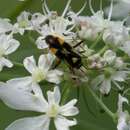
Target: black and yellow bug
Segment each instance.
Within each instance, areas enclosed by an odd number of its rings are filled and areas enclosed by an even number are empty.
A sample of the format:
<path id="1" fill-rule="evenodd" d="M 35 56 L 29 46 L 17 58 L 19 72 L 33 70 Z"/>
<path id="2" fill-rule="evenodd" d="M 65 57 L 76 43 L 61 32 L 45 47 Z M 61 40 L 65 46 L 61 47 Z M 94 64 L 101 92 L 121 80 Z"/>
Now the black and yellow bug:
<path id="1" fill-rule="evenodd" d="M 55 67 L 57 67 L 60 63 L 60 62 L 64 60 L 65 61 L 69 64 L 69 68 L 70 66 L 73 70 L 73 68 L 78 69 L 82 66 L 82 62 L 81 57 L 78 53 L 74 52 L 73 48 L 74 48 L 80 45 L 83 41 L 82 41 L 74 46 L 74 47 L 71 46 L 60 37 L 58 36 L 49 35 L 47 36 L 46 36 L 45 40 L 46 42 L 49 46 L 50 51 L 56 56 L 59 61 Z"/>

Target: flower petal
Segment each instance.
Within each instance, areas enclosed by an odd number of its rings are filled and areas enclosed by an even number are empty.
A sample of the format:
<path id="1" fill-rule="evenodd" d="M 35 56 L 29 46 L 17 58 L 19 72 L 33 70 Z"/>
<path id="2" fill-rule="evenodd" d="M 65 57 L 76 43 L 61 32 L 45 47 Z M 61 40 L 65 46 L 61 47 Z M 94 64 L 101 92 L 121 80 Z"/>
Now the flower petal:
<path id="1" fill-rule="evenodd" d="M 123 103 L 127 103 L 128 105 L 128 99 L 124 97 L 119 94 L 118 99 L 118 113 L 122 113 L 123 111 Z"/>
<path id="2" fill-rule="evenodd" d="M 20 45 L 19 41 L 18 41 L 14 39 L 9 39 L 8 43 L 9 44 L 7 49 L 6 47 L 5 55 L 11 54 L 13 52 L 17 49 Z"/>
<path id="3" fill-rule="evenodd" d="M 104 54 L 103 58 L 104 58 L 105 61 L 109 64 L 113 64 L 116 58 L 116 53 L 111 50 L 107 50 Z"/>
<path id="4" fill-rule="evenodd" d="M 104 80 L 101 85 L 100 88 L 100 92 L 103 94 L 108 94 L 110 92 L 111 86 L 111 80 L 109 79 L 104 79 Z"/>
<path id="5" fill-rule="evenodd" d="M 0 84 L 0 97 L 5 104 L 10 107 L 17 110 L 27 110 L 32 111 L 45 112 L 47 108 L 47 103 L 44 98 L 41 94 L 40 86 L 38 86 L 38 84 L 33 85 L 30 77 L 26 77 L 24 78 L 19 79 L 21 78 L 15 80 L 15 79 L 9 81 L 3 85 Z M 30 79 L 30 84 L 29 82 Z"/>
<path id="6" fill-rule="evenodd" d="M 61 80 L 61 76 L 63 75 L 63 72 L 60 71 L 55 69 L 56 70 L 52 70 L 48 71 L 48 73 L 46 79 L 47 80 L 50 82 L 54 83 L 59 84 Z"/>
<path id="7" fill-rule="evenodd" d="M 78 100 L 74 99 L 72 100 L 66 104 L 64 106 L 60 107 L 60 114 L 64 116 L 73 116 L 78 114 L 79 113 L 78 108 L 74 106 L 77 102 L 77 101 Z"/>
<path id="8" fill-rule="evenodd" d="M 129 117 L 128 113 L 122 112 L 119 116 L 117 127 L 118 130 L 129 130 L 130 127 L 129 126 L 126 121 L 127 117 L 128 115 Z"/>
<path id="9" fill-rule="evenodd" d="M 104 79 L 104 75 L 100 75 L 96 77 L 91 83 L 92 88 L 96 89 L 97 90 L 99 86 L 103 81 Z"/>
<path id="10" fill-rule="evenodd" d="M 11 24 L 9 19 L 4 19 L 0 18 L 0 33 L 4 33 L 12 30 L 12 26 L 13 28 L 12 24 Z"/>
<path id="11" fill-rule="evenodd" d="M 130 8 L 130 4 L 128 3 L 123 2 L 119 2 L 113 6 L 113 10 L 112 15 L 113 18 L 124 18 L 128 16 L 130 10 L 129 6 Z M 105 13 L 108 14 L 110 9 L 109 7 L 105 9 Z"/>
<path id="12" fill-rule="evenodd" d="M 52 91 L 48 91 L 47 93 L 48 97 L 48 102 L 49 104 L 53 104 L 54 103 L 59 104 L 61 97 L 61 96 L 60 92 L 59 87 L 55 87 L 53 93 Z"/>
<path id="13" fill-rule="evenodd" d="M 33 73 L 33 71 L 37 68 L 36 63 L 36 62 L 33 56 L 29 56 L 31 57 L 26 57 L 23 62 L 24 66 L 27 70 L 28 72 Z"/>
<path id="14" fill-rule="evenodd" d="M 42 55 L 39 57 L 38 66 L 38 67 L 43 69 L 44 70 L 49 70 L 49 69 L 51 66 L 53 62 L 55 57 L 53 57 L 55 56 L 49 53 L 47 54 Z"/>
<path id="15" fill-rule="evenodd" d="M 44 39 L 46 39 L 44 37 L 40 37 L 36 40 L 36 44 L 39 50 L 40 49 L 44 49 L 48 48 L 48 46 Z"/>
<path id="16" fill-rule="evenodd" d="M 16 78 L 8 80 L 9 81 L 5 82 L 11 86 L 16 86 L 17 84 L 17 87 L 26 86 L 30 84 L 31 82 L 31 77 L 29 75 L 28 77 Z M 27 87 L 23 87 L 22 90 L 23 88 L 28 89 Z"/>
<path id="17" fill-rule="evenodd" d="M 130 41 L 125 41 L 127 42 L 124 42 L 122 47 L 119 48 L 124 51 L 124 52 L 130 56 Z"/>
<path id="18" fill-rule="evenodd" d="M 57 130 L 69 130 L 69 127 L 72 126 L 76 125 L 77 123 L 78 122 L 74 119 L 75 120 L 69 120 L 61 116 L 58 116 L 54 121 L 55 125 Z"/>
<path id="19" fill-rule="evenodd" d="M 24 118 L 17 120 L 7 127 L 5 130 L 49 130 L 50 119 L 46 116 L 44 115 L 36 117 Z"/>
<path id="20" fill-rule="evenodd" d="M 0 66 L 3 67 L 5 66 L 10 68 L 14 66 L 13 65 L 11 61 L 3 57 L 1 58 L 0 59 Z"/>
<path id="21" fill-rule="evenodd" d="M 128 72 L 124 71 L 117 71 L 113 76 L 112 74 L 112 79 L 120 82 L 126 81 L 124 80 L 127 78 Z"/>

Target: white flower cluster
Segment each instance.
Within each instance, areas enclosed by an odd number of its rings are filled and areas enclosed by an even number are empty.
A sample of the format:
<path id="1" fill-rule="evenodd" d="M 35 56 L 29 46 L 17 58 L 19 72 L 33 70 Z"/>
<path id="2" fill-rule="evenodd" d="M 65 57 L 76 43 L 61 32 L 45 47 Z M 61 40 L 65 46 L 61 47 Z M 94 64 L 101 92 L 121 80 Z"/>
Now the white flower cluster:
<path id="1" fill-rule="evenodd" d="M 129 80 L 130 68 L 130 40 L 129 27 L 124 24 L 125 20 L 121 21 L 115 21 L 111 20 L 113 4 L 113 0 L 111 0 L 111 4 L 108 16 L 108 18 L 105 18 L 104 13 L 102 9 L 96 12 L 92 9 L 91 0 L 89 0 L 89 6 L 93 16 L 79 16 L 86 6 L 86 2 L 79 12 L 75 13 L 70 7 L 71 0 L 68 1 L 62 14 L 60 15 L 55 11 L 50 10 L 47 5 L 46 0 L 43 0 L 43 13 L 38 12 L 33 14 L 29 12 L 24 11 L 17 17 L 17 21 L 13 24 L 9 19 L 4 19 L 0 18 L 0 71 L 4 71 L 3 68 L 5 66 L 11 68 L 13 65 L 14 61 L 10 61 L 8 55 L 14 52 L 20 45 L 18 40 L 14 39 L 14 35 L 17 34 L 23 35 L 27 32 L 34 32 L 38 34 L 38 36 L 34 43 L 37 45 L 37 49 L 47 50 L 47 52 L 40 55 L 37 64 L 34 56 L 24 57 L 23 66 L 30 74 L 29 76 L 11 79 L 6 82 L 0 82 L 0 99 L 9 107 L 18 110 L 34 111 L 42 113 L 42 115 L 36 117 L 24 118 L 17 120 L 7 127 L 5 130 L 49 130 L 51 119 L 53 119 L 57 130 L 69 130 L 70 127 L 76 125 L 77 123 L 76 119 L 66 118 L 77 115 L 79 112 L 78 108 L 76 107 L 77 99 L 73 99 L 63 106 L 60 84 L 64 78 L 71 73 L 66 74 L 64 68 L 57 69 L 53 67 L 54 61 L 58 59 L 56 53 L 56 49 L 61 49 L 64 56 L 68 55 L 71 56 L 78 54 L 82 61 L 81 67 L 78 69 L 73 68 L 71 64 L 67 64 L 72 72 L 71 79 L 67 78 L 68 82 L 74 80 L 77 84 L 82 86 L 82 82 L 85 82 L 88 87 L 94 92 L 96 90 L 102 94 L 107 95 L 114 89 L 118 91 L 124 91 L 125 89 L 124 96 L 130 89 L 123 84 Z M 127 99 L 119 94 L 118 109 L 113 118 L 116 118 L 118 130 L 130 130 L 130 117 L 127 111 L 123 111 L 123 102 L 129 103 Z M 40 82 L 46 81 L 55 86 L 53 91 L 47 91 L 47 101 L 43 94 Z M 59 46 L 55 40 L 54 48 L 50 48 L 46 41 L 47 36 L 52 36 L 57 37 L 61 45 Z M 62 45 L 66 43 L 69 46 L 68 50 Z M 69 59 L 66 62 L 62 55 L 60 60 L 68 63 Z M 103 102 L 96 98 L 102 107 Z M 79 41 L 80 45 L 76 45 Z M 71 60 L 75 61 L 75 57 Z"/>

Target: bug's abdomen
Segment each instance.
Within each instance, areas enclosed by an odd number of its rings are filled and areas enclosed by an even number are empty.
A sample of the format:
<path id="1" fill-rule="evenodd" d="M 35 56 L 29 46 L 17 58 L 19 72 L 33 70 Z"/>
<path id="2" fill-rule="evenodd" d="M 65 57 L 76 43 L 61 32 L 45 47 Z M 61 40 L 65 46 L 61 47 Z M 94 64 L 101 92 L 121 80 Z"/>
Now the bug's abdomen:
<path id="1" fill-rule="evenodd" d="M 74 53 L 69 53 L 71 54 L 67 54 L 69 55 L 65 57 L 65 59 L 71 67 L 79 69 L 82 65 L 82 61 L 81 58 L 78 54 Z"/>
<path id="2" fill-rule="evenodd" d="M 72 68 L 76 68 L 79 69 L 82 65 L 81 57 L 76 53 L 72 51 L 67 53 L 64 53 L 64 51 L 58 50 L 57 51 L 55 55 L 58 56 L 56 57 L 62 60 L 65 60 Z"/>

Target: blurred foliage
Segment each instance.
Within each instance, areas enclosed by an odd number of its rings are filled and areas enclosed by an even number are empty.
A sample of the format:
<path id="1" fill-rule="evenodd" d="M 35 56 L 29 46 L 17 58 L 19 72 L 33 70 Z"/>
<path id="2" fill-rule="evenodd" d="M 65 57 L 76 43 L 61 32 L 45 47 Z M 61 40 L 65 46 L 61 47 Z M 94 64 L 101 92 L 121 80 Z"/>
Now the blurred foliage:
<path id="1" fill-rule="evenodd" d="M 116 126 L 110 118 L 104 113 L 94 100 L 87 90 L 84 85 L 79 87 L 80 93 L 78 106 L 80 110 L 80 114 L 77 117 L 78 121 L 78 125 L 70 129 L 73 130 L 115 130 Z M 21 2 L 17 0 L 0 0 L 0 17 L 5 18 L 11 18 L 11 20 L 15 21 L 18 14 L 23 10 L 29 11 L 32 12 L 38 12 L 38 11 L 42 12 L 41 1 L 39 0 L 26 0 L 25 2 Z M 21 45 L 19 49 L 14 53 L 10 56 L 11 59 L 20 63 L 22 63 L 23 59 L 27 56 L 29 56 L 33 55 L 37 58 L 42 52 L 37 49 L 35 44 L 28 38 L 28 34 L 27 33 L 23 36 L 17 35 L 16 38 L 17 39 L 21 42 Z M 20 111 L 13 110 L 4 105 L 1 101 L 0 104 L 0 130 L 4 130 L 7 126 L 15 120 L 24 117 L 34 116 L 39 114 L 39 113 Z M 25 69 L 19 66 L 15 66 L 11 69 L 7 69 L 5 68 L 0 74 L 0 79 L 1 81 L 5 81 L 11 78 L 20 77 L 29 75 Z M 63 10 L 67 1 L 68 0 L 47 0 L 50 9 L 52 10 L 56 10 L 60 14 Z M 107 103 L 106 105 L 115 112 L 116 110 L 116 105 L 117 97 L 114 96 L 117 95 L 117 92 L 113 92 L 107 97 L 103 98 L 103 100 Z M 78 11 L 83 5 L 85 0 L 72 0 L 72 8 L 74 11 Z M 71 90 L 70 95 L 73 95 L 69 98 L 77 98 L 77 88 L 71 85 Z M 95 10 L 99 10 L 99 0 L 93 0 L 93 6 Z M 83 11 L 82 15 L 86 15 L 91 14 L 88 5 L 84 11 Z M 86 94 L 86 97 L 89 108 L 86 107 L 85 102 L 82 95 L 84 90 Z M 42 83 L 42 88 L 46 90 L 48 89 L 48 85 Z M 107 0 L 103 0 L 103 6 L 104 6 L 108 3 Z M 70 83 L 66 82 L 65 86 L 70 86 Z M 95 114 L 94 115 L 90 113 L 89 109 L 93 112 Z"/>

